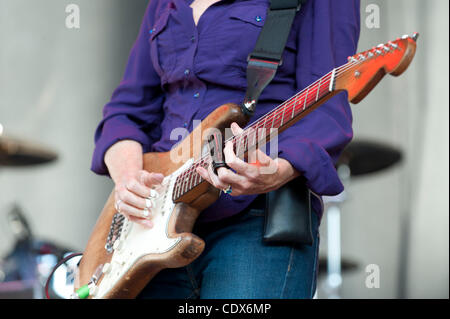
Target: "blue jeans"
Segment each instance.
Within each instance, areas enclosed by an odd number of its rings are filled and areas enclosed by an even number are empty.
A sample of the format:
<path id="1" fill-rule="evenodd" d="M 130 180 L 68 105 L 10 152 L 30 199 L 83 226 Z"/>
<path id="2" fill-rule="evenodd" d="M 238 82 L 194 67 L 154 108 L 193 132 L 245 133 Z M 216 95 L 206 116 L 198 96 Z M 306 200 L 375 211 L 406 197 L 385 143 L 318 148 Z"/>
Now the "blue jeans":
<path id="1" fill-rule="evenodd" d="M 270 246 L 263 243 L 262 239 L 264 220 L 264 210 L 252 204 L 248 209 L 236 215 L 220 221 L 196 225 L 193 232 L 206 241 L 205 251 L 192 263 L 185 267 L 173 269 L 166 269 L 157 274 L 137 298 L 154 299 L 276 299 L 298 299 L 313 298 L 315 291 L 318 266 L 319 229 L 319 221 L 316 213 L 312 214 L 312 229 L 314 241 L 312 246 L 305 245 L 299 246 Z"/>

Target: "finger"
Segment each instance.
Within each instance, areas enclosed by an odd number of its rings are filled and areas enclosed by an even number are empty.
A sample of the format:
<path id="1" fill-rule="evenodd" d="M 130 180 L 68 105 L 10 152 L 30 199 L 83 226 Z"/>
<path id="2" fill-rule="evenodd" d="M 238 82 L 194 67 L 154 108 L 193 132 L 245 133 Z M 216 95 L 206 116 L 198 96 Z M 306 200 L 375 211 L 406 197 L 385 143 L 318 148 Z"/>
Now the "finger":
<path id="1" fill-rule="evenodd" d="M 140 178 L 139 180 L 140 182 L 148 187 L 151 187 L 158 184 L 161 184 L 164 178 L 164 175 L 159 173 L 151 173 L 144 170 L 143 169 L 140 173 Z"/>
<path id="2" fill-rule="evenodd" d="M 239 175 L 228 169 L 222 167 L 217 170 L 218 174 L 218 179 L 222 189 L 226 189 L 229 185 L 233 185 L 235 187 L 241 188 L 241 186 L 248 180 L 244 177 Z"/>
<path id="3" fill-rule="evenodd" d="M 232 142 L 228 142 L 224 148 L 224 152 L 225 160 L 228 166 L 237 172 L 238 174 L 243 175 L 249 177 L 254 177 L 258 174 L 257 168 L 244 162 L 242 159 L 238 158 L 234 152 Z"/>
<path id="4" fill-rule="evenodd" d="M 234 121 L 231 125 L 231 129 L 233 134 L 236 135 L 241 134 L 244 130 L 235 122 Z"/>
<path id="5" fill-rule="evenodd" d="M 151 212 L 150 210 L 146 208 L 142 209 L 137 208 L 124 202 L 120 202 L 117 207 L 120 212 L 129 215 L 140 218 L 151 218 Z"/>
<path id="6" fill-rule="evenodd" d="M 127 204 L 141 209 L 148 208 L 148 202 L 145 198 L 138 196 L 127 189 L 123 189 L 125 190 L 119 192 L 118 197 L 120 200 Z"/>
<path id="7" fill-rule="evenodd" d="M 154 224 L 152 220 L 140 218 L 128 215 L 127 214 L 127 218 L 131 221 L 139 224 L 147 228 L 151 228 L 155 225 Z"/>
<path id="8" fill-rule="evenodd" d="M 210 167 L 209 166 L 207 171 L 204 167 L 199 167 L 198 166 L 197 171 L 202 178 L 203 178 L 208 182 L 215 187 L 219 189 L 224 189 L 228 188 L 229 184 L 225 184 L 221 183 L 217 176 L 212 172 L 212 168 Z"/>
<path id="9" fill-rule="evenodd" d="M 277 159 L 274 160 L 270 157 L 260 150 L 258 150 L 256 154 L 257 158 L 256 166 L 257 164 L 259 169 L 260 174 L 273 174 L 277 172 L 278 170 L 278 163 Z"/>
<path id="10" fill-rule="evenodd" d="M 137 180 L 134 179 L 127 183 L 126 188 L 129 191 L 142 198 L 146 198 L 150 196 L 151 190 L 151 189 L 144 184 L 139 183 Z"/>
<path id="11" fill-rule="evenodd" d="M 255 163 L 257 162 L 259 165 L 264 166 L 269 166 L 272 160 L 273 159 L 259 149 L 257 149 L 255 153 Z"/>

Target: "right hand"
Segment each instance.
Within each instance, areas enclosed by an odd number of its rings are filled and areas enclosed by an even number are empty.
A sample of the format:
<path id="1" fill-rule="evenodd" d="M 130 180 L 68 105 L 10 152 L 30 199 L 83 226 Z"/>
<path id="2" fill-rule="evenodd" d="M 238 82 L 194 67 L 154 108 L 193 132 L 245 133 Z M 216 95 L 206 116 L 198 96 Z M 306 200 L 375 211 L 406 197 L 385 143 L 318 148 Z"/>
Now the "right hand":
<path id="1" fill-rule="evenodd" d="M 115 206 L 116 210 L 126 216 L 130 220 L 149 228 L 153 227 L 152 216 L 153 218 L 151 203 L 149 199 L 151 187 L 162 183 L 164 177 L 162 174 L 150 173 L 145 170 L 139 170 L 139 171 L 122 176 L 116 183 L 114 190 L 115 198 Z"/>
<path id="2" fill-rule="evenodd" d="M 150 203 L 149 199 L 151 187 L 161 183 L 164 177 L 162 174 L 150 173 L 143 169 L 143 151 L 140 143 L 130 140 L 122 140 L 112 145 L 107 151 L 105 155 L 105 163 L 107 166 L 111 177 L 115 184 L 114 195 L 115 193 L 115 206 L 116 210 L 123 214 L 130 220 L 150 228 L 154 225 L 151 220 L 152 216 L 152 207 L 148 207 Z"/>

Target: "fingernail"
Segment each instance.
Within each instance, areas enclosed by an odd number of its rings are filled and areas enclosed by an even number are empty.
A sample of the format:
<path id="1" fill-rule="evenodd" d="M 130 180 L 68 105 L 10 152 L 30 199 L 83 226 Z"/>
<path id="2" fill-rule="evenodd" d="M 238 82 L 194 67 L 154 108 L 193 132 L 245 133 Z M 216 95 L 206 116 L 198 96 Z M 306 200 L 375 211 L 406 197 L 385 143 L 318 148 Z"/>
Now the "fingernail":
<path id="1" fill-rule="evenodd" d="M 164 175 L 159 173 L 153 173 L 154 178 L 155 178 L 162 181 L 164 179 Z"/>
<path id="2" fill-rule="evenodd" d="M 158 193 L 155 189 L 151 189 L 150 192 L 149 198 L 154 198 L 158 197 L 159 194 Z"/>
<path id="3" fill-rule="evenodd" d="M 145 203 L 147 209 L 152 207 L 152 204 L 150 198 L 146 198 L 145 201 L 146 205 Z"/>
<path id="4" fill-rule="evenodd" d="M 146 218 L 148 218 L 150 214 L 148 209 L 146 207 L 143 211 L 143 216 Z"/>
<path id="5" fill-rule="evenodd" d="M 153 226 L 153 222 L 149 220 L 142 220 L 141 222 L 143 226 L 150 228 L 154 227 Z"/>

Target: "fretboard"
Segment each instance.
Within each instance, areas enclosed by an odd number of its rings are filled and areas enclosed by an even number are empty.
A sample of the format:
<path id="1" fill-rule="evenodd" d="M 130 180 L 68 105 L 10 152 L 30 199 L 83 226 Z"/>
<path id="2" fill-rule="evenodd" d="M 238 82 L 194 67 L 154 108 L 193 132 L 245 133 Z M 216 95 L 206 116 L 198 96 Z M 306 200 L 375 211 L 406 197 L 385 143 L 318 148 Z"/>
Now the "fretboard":
<path id="1" fill-rule="evenodd" d="M 225 142 L 231 141 L 234 145 L 234 148 L 237 156 L 242 158 L 250 150 L 256 147 L 262 143 L 266 143 L 276 134 L 280 133 L 285 129 L 302 118 L 316 107 L 334 91 L 335 69 L 330 72 L 277 107 L 267 114 L 246 127 L 242 133 L 233 137 Z M 173 200 L 176 201 L 184 195 L 199 185 L 205 180 L 196 172 L 196 168 L 200 166 L 207 168 L 210 163 L 210 156 L 205 156 L 194 163 L 184 172 L 178 176 L 174 185 L 173 196 Z"/>

